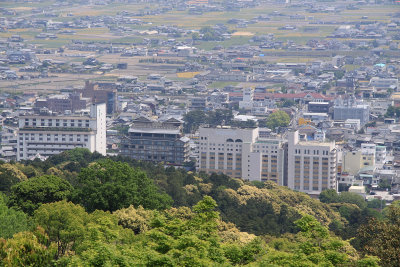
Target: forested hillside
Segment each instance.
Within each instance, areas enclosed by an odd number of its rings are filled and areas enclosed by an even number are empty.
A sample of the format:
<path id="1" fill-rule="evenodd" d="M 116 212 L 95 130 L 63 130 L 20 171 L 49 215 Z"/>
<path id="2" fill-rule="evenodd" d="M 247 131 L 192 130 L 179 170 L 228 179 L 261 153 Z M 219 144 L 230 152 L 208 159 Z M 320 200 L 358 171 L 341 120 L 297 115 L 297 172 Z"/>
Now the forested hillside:
<path id="1" fill-rule="evenodd" d="M 366 203 L 357 195 L 349 193 L 338 195 L 333 191 L 324 191 L 319 200 L 272 183 L 248 182 L 217 174 L 209 175 L 118 157 L 110 158 L 82 149 L 76 149 L 50 158 L 44 162 L 37 160 L 18 163 L 1 163 L 0 168 L 0 266 L 231 266 L 235 265 L 270 266 L 400 266 L 400 205 L 395 203 L 382 211 L 377 210 L 377 203 Z"/>

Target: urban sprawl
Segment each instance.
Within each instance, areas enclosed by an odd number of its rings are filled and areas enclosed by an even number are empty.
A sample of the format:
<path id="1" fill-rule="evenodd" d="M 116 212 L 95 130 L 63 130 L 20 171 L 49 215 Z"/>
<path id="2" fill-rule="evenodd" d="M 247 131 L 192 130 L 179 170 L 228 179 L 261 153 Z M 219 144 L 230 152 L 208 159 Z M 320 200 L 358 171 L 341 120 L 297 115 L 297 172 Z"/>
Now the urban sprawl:
<path id="1" fill-rule="evenodd" d="M 222 173 L 231 177 L 254 181 L 270 181 L 315 196 L 327 189 L 355 192 L 369 199 L 378 198 L 390 202 L 400 198 L 400 93 L 399 89 L 400 61 L 400 5 L 394 1 L 326 1 L 198 0 L 92 1 L 57 1 L 53 3 L 20 1 L 1 5 L 0 12 L 0 57 L 1 159 L 5 161 L 44 160 L 53 155 L 78 147 L 106 155 L 116 155 L 209 173 Z"/>

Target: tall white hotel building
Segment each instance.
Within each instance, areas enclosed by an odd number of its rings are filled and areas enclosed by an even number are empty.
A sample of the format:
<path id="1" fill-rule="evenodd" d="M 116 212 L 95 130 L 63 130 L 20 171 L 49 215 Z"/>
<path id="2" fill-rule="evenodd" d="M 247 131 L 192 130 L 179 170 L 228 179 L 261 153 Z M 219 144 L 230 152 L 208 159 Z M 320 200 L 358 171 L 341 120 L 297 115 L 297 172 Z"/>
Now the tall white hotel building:
<path id="1" fill-rule="evenodd" d="M 280 185 L 285 185 L 292 189 L 312 194 L 318 194 L 323 190 L 330 188 L 337 189 L 336 174 L 336 147 L 334 142 L 300 141 L 298 131 L 289 133 L 288 140 L 259 137 L 259 128 L 233 128 L 225 126 L 215 128 L 203 127 L 199 128 L 199 155 L 197 167 L 198 171 L 203 171 L 207 173 L 223 173 L 231 177 L 240 178 L 244 180 L 273 181 Z"/>
<path id="2" fill-rule="evenodd" d="M 92 152 L 96 151 L 104 155 L 106 154 L 106 104 L 103 103 L 99 104 L 92 104 L 90 108 L 90 114 L 85 116 L 73 115 L 63 116 L 53 115 L 28 115 L 19 117 L 19 125 L 17 147 L 17 160 L 23 160 L 30 159 L 38 155 L 46 157 L 79 147 L 88 149 Z"/>
<path id="3" fill-rule="evenodd" d="M 199 130 L 199 159 L 198 170 L 208 173 L 216 172 L 217 173 L 223 173 L 229 176 L 246 180 L 253 180 L 264 181 L 271 180 L 283 186 L 283 167 L 284 155 L 283 143 L 282 140 L 276 139 L 259 138 L 259 128 L 232 128 L 223 126 L 218 128 L 213 128 L 201 127 Z"/>

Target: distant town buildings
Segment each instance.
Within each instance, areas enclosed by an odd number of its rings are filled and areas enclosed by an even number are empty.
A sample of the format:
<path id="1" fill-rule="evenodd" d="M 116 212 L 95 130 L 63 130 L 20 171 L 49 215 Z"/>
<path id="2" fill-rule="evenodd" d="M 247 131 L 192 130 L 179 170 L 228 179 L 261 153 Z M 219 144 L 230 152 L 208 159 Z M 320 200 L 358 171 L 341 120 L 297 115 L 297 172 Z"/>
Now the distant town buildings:
<path id="1" fill-rule="evenodd" d="M 90 108 L 90 113 L 86 115 L 82 115 L 78 116 L 74 115 L 57 115 L 53 116 L 51 113 L 45 114 L 20 116 L 18 122 L 17 160 L 23 160 L 32 159 L 37 156 L 46 157 L 79 147 L 88 149 L 92 152 L 96 151 L 104 155 L 106 154 L 106 104 L 92 104 Z"/>
<path id="2" fill-rule="evenodd" d="M 112 88 L 103 88 L 105 89 L 100 88 L 98 84 L 91 83 L 88 81 L 85 82 L 85 87 L 81 90 L 76 90 L 81 93 L 82 93 L 82 96 L 86 98 L 90 98 L 92 101 L 92 103 L 106 103 L 106 108 L 107 114 L 111 114 L 117 111 L 118 110 L 117 99 L 117 90 L 111 87 Z"/>
<path id="3" fill-rule="evenodd" d="M 333 117 L 334 120 L 339 120 L 344 121 L 348 119 L 356 119 L 360 120 L 361 127 L 362 126 L 363 126 L 368 122 L 370 121 L 370 106 L 365 104 L 356 104 L 352 105 L 340 105 L 334 106 L 334 110 Z"/>
<path id="4" fill-rule="evenodd" d="M 189 160 L 189 138 L 182 136 L 182 122 L 172 118 L 162 122 L 160 121 L 155 121 L 142 117 L 141 117 L 134 120 L 128 131 L 127 136 L 121 140 L 121 154 L 134 159 L 148 161 L 170 163 L 168 164 L 182 165 Z"/>
<path id="5" fill-rule="evenodd" d="M 46 98 L 41 98 L 37 99 L 35 103 L 35 107 L 39 110 L 42 108 L 46 108 L 51 111 L 55 112 L 64 113 L 67 111 L 72 112 L 79 110 L 86 109 L 91 101 L 91 99 L 86 98 L 82 98 L 82 95 L 78 93 L 72 93 L 68 94 L 53 95 Z"/>

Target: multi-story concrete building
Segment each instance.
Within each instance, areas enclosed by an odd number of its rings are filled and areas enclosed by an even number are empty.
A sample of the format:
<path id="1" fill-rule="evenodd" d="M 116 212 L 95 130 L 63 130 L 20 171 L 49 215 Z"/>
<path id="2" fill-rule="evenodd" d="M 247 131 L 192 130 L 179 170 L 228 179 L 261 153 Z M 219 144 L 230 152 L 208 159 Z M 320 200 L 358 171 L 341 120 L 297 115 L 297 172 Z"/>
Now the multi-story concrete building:
<path id="1" fill-rule="evenodd" d="M 339 120 L 344 121 L 348 119 L 359 119 L 360 121 L 361 126 L 364 126 L 370 119 L 370 106 L 368 105 L 342 105 L 338 106 L 334 106 L 334 112 L 333 119 L 335 120 Z"/>
<path id="2" fill-rule="evenodd" d="M 0 131 L 1 141 L 0 158 L 5 161 L 16 160 L 17 148 L 17 128 L 3 125 L 1 132 Z"/>
<path id="3" fill-rule="evenodd" d="M 203 171 L 207 173 L 223 173 L 229 176 L 246 180 L 273 181 L 280 185 L 285 185 L 292 189 L 312 194 L 317 194 L 326 189 L 337 189 L 336 175 L 337 171 L 336 146 L 334 142 L 300 141 L 298 131 L 289 133 L 288 142 L 277 138 L 260 138 L 258 128 L 233 128 L 226 126 L 221 126 L 216 128 L 204 127 L 199 128 L 199 146 L 198 171 Z"/>
<path id="4" fill-rule="evenodd" d="M 61 116 L 51 115 L 51 113 L 38 115 L 28 115 L 19 117 L 19 123 L 17 153 L 17 160 L 24 160 L 29 159 L 38 155 L 46 157 L 79 147 L 88 149 L 92 152 L 96 151 L 104 155 L 106 154 L 106 104 L 95 104 L 91 105 L 89 115 L 77 115 Z"/>
<path id="5" fill-rule="evenodd" d="M 181 165 L 189 160 L 189 138 L 182 135 L 182 122 L 172 118 L 163 122 L 153 121 L 144 117 L 141 117 L 133 121 L 126 137 L 121 140 L 121 151 L 122 155 L 130 157 L 139 160 L 170 163 L 172 164 Z"/>
<path id="6" fill-rule="evenodd" d="M 101 103 L 106 103 L 106 110 L 107 114 L 111 114 L 117 111 L 118 110 L 117 99 L 117 90 L 112 88 L 103 88 L 105 89 L 99 88 L 99 84 L 95 84 L 88 82 L 90 81 L 86 81 L 84 89 L 80 90 L 78 90 L 78 93 L 82 93 L 82 96 L 86 98 L 90 98 L 94 104 Z"/>
<path id="7" fill-rule="evenodd" d="M 233 128 L 226 126 L 216 128 L 204 127 L 199 128 L 199 149 L 198 170 L 208 173 L 223 173 L 229 176 L 246 180 L 253 180 L 264 181 L 271 180 L 283 186 L 284 180 L 284 171 L 283 167 L 284 159 L 284 152 L 282 140 L 276 139 L 260 138 L 258 128 Z"/>
<path id="8" fill-rule="evenodd" d="M 337 158 L 335 142 L 330 142 L 304 141 L 299 140 L 299 135 L 298 131 L 288 133 L 288 153 L 287 167 L 288 173 L 287 180 L 287 184 L 289 188 L 311 194 L 317 194 L 326 189 L 337 189 Z"/>
<path id="9" fill-rule="evenodd" d="M 37 99 L 35 103 L 35 108 L 39 109 L 42 108 L 47 108 L 54 112 L 58 112 L 63 113 L 68 110 L 68 111 L 73 112 L 78 111 L 76 110 L 86 109 L 90 102 L 90 98 L 82 98 L 82 95 L 78 93 L 71 93 L 69 94 L 54 95 L 44 99 Z"/>

